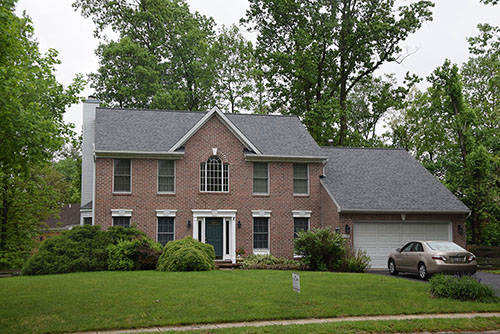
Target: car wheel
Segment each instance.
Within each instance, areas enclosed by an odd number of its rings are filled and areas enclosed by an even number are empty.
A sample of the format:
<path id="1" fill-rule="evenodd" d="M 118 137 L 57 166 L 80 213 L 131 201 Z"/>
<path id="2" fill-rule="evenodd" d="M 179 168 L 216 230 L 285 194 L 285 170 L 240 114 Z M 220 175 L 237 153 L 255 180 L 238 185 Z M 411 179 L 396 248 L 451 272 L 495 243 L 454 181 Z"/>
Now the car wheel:
<path id="1" fill-rule="evenodd" d="M 389 272 L 390 274 L 395 276 L 398 275 L 399 272 L 396 270 L 396 266 L 394 260 L 390 259 L 388 265 Z"/>
<path id="2" fill-rule="evenodd" d="M 428 274 L 426 267 L 424 263 L 420 263 L 418 266 L 418 274 L 419 278 L 423 280 L 427 279 L 429 275 Z"/>

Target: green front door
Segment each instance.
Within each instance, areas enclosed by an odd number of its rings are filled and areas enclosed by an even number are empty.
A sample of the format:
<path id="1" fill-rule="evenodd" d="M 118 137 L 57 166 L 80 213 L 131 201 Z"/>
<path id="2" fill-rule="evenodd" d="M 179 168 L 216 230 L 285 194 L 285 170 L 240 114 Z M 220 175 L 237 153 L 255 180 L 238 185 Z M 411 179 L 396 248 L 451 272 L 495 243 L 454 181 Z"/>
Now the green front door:
<path id="1" fill-rule="evenodd" d="M 222 259 L 223 251 L 223 218 L 206 218 L 206 242 L 214 246 L 215 254 L 217 259 Z"/>

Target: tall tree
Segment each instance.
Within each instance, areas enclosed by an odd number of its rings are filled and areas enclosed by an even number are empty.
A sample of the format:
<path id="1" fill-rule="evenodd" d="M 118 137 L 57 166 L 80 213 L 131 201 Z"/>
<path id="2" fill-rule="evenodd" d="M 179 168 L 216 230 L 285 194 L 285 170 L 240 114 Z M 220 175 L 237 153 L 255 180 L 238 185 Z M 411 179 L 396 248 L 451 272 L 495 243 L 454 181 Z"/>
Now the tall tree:
<path id="1" fill-rule="evenodd" d="M 258 53 L 269 68 L 265 73 L 269 89 L 272 95 L 272 109 L 301 117 L 315 139 L 321 144 L 325 144 L 329 138 L 335 137 L 337 145 L 349 144 L 348 126 L 350 118 L 348 103 L 349 94 L 359 82 L 373 74 L 383 63 L 401 60 L 401 49 L 398 44 L 419 28 L 423 22 L 432 19 L 430 8 L 434 5 L 429 1 L 418 1 L 395 9 L 394 0 L 386 1 L 360 1 L 350 0 L 332 1 L 322 0 L 311 2 L 292 0 L 250 0 L 250 8 L 242 21 L 248 28 L 259 32 L 257 47 Z"/>
<path id="2" fill-rule="evenodd" d="M 22 248 L 31 240 L 30 235 L 34 232 L 41 217 L 48 211 L 44 209 L 54 209 L 53 200 L 57 201 L 56 197 L 48 195 L 54 188 L 49 182 L 38 177 L 44 171 L 47 164 L 72 134 L 71 127 L 63 122 L 63 113 L 68 106 L 79 101 L 77 95 L 83 88 L 84 82 L 80 76 L 76 77 L 72 84 L 65 88 L 54 77 L 55 66 L 59 63 L 56 50 L 50 49 L 45 56 L 41 54 L 34 39 L 31 21 L 26 17 L 17 17 L 14 12 L 16 0 L 7 0 L 0 3 L 0 97 L 0 159 L 0 258 L 16 258 Z"/>
<path id="3" fill-rule="evenodd" d="M 73 5 L 76 9 L 80 9 L 84 17 L 91 18 L 96 25 L 95 36 L 102 37 L 105 28 L 111 28 L 119 37 L 118 41 L 112 41 L 101 44 L 97 50 L 100 61 L 100 68 L 91 78 L 98 98 L 109 105 L 125 107 L 139 107 L 170 108 L 192 110 L 203 110 L 213 105 L 212 92 L 215 69 L 209 50 L 214 37 L 213 20 L 197 13 L 191 13 L 185 0 L 137 0 L 132 2 L 124 0 L 113 1 L 101 0 L 76 0 Z"/>
<path id="4" fill-rule="evenodd" d="M 233 25 L 229 29 L 224 27 L 219 31 L 211 50 L 213 55 L 216 74 L 214 84 L 214 94 L 219 107 L 232 113 L 250 109 L 253 103 L 254 81 L 253 73 L 255 66 L 255 61 L 253 45 L 242 36 L 237 27 Z"/>
<path id="5" fill-rule="evenodd" d="M 472 105 L 468 102 L 483 98 L 468 96 L 468 91 L 485 90 L 489 85 L 488 81 L 477 82 L 472 86 L 463 85 L 468 81 L 463 79 L 459 67 L 447 60 L 443 65 L 437 68 L 427 79 L 431 85 L 425 92 L 414 91 L 400 119 L 396 122 L 391 123 L 393 143 L 404 147 L 416 155 L 419 160 L 471 209 L 471 214 L 468 220 L 468 241 L 474 243 L 500 244 L 499 234 L 492 233 L 500 227 L 499 221 L 500 213 L 500 166 L 498 156 L 499 151 L 496 144 L 499 131 L 490 131 L 490 116 L 485 117 L 480 105 Z M 464 67 L 467 71 L 461 72 L 470 74 L 470 60 Z"/>

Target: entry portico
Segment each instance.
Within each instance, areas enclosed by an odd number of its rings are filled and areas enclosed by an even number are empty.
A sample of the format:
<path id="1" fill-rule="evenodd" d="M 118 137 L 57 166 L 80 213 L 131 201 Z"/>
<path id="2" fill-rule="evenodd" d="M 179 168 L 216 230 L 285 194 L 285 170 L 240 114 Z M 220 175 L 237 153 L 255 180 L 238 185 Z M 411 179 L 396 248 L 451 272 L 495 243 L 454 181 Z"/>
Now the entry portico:
<path id="1" fill-rule="evenodd" d="M 237 210 L 227 209 L 192 209 L 193 217 L 193 238 L 202 242 L 213 244 L 217 258 L 221 260 L 230 261 L 236 264 L 236 251 L 235 246 L 236 242 L 236 216 Z M 221 238 L 223 242 L 219 242 Z"/>

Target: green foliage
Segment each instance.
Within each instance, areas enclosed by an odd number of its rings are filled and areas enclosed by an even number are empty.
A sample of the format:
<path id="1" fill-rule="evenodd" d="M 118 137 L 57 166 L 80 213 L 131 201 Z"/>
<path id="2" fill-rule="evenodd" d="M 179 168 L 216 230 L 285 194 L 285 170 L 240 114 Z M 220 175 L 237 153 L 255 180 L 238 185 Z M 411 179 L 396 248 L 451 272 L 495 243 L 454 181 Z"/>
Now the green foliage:
<path id="1" fill-rule="evenodd" d="M 308 269 L 313 270 L 325 271 L 328 270 L 339 270 L 346 252 L 345 241 L 340 233 L 336 233 L 327 228 L 310 231 L 300 231 L 294 241 L 296 254 L 301 256 L 301 261 Z"/>
<path id="2" fill-rule="evenodd" d="M 92 226 L 86 225 L 74 227 L 71 231 L 65 231 L 60 235 L 48 238 L 40 244 L 39 250 L 31 256 L 22 268 L 23 275 L 35 275 L 107 270 L 109 264 L 115 270 L 126 270 L 147 268 L 151 269 L 150 260 L 139 255 L 146 252 L 140 248 L 153 249 L 157 259 L 160 252 L 158 245 L 146 237 L 144 233 L 134 228 L 113 227 L 106 231 L 101 231 L 100 226 Z M 132 260 L 133 266 L 129 266 L 128 260 Z M 136 248 L 131 251 L 132 243 Z"/>
<path id="3" fill-rule="evenodd" d="M 252 94 L 254 90 L 252 85 L 253 79 L 252 75 L 255 67 L 255 58 L 252 43 L 248 41 L 242 36 L 237 27 L 233 25 L 230 29 L 222 27 L 215 39 L 211 52 L 214 59 L 215 70 L 214 91 L 216 95 L 214 98 L 218 101 L 217 106 L 232 113 L 250 109 L 254 101 Z"/>
<path id="4" fill-rule="evenodd" d="M 430 8 L 434 5 L 429 1 L 417 1 L 396 8 L 395 1 L 372 1 L 368 2 L 332 1 L 323 0 L 310 2 L 281 0 L 251 0 L 247 16 L 241 21 L 250 29 L 259 32 L 256 52 L 262 67 L 266 87 L 270 93 L 270 110 L 299 116 L 318 143 L 325 145 L 330 138 L 335 138 L 335 144 L 342 145 L 351 144 L 350 137 L 353 133 L 356 138 L 354 142 L 359 144 L 355 130 L 348 126 L 356 123 L 349 107 L 350 95 L 355 87 L 362 81 L 369 78 L 382 64 L 402 58 L 400 43 L 421 27 L 422 23 L 431 19 Z M 370 114 L 367 121 L 378 117 L 378 106 Z"/>
<path id="5" fill-rule="evenodd" d="M 497 228 L 500 222 L 500 147 L 498 132 L 500 126 L 500 54 L 500 29 L 487 25 L 479 25 L 480 34 L 469 39 L 471 57 L 461 68 L 447 60 L 426 78 L 431 85 L 424 93 L 414 89 L 408 98 L 400 117 L 391 122 L 392 140 L 395 145 L 403 147 L 415 154 L 417 158 L 459 198 L 472 210 L 467 222 L 467 242 L 475 244 L 500 245 Z"/>
<path id="6" fill-rule="evenodd" d="M 194 110 L 202 110 L 214 105 L 212 94 L 215 70 L 213 58 L 210 54 L 211 43 L 214 35 L 214 21 L 198 13 L 191 13 L 186 2 L 182 0 L 146 0 L 131 2 L 122 0 L 111 2 L 104 0 L 76 0 L 73 6 L 81 11 L 84 17 L 91 18 L 96 25 L 95 36 L 100 38 L 104 29 L 109 28 L 120 36 L 117 41 L 106 41 L 100 45 L 96 51 L 100 64 L 98 71 L 91 76 L 93 86 L 96 90 L 97 97 L 110 106 Z"/>
<path id="7" fill-rule="evenodd" d="M 191 237 L 186 237 L 182 239 L 168 242 L 165 246 L 163 252 L 158 261 L 157 271 L 201 271 L 215 269 L 215 253 L 212 245 L 199 242 Z"/>
<path id="8" fill-rule="evenodd" d="M 107 260 L 109 270 L 120 270 L 124 271 L 137 269 L 135 266 L 136 262 L 135 260 L 137 247 L 141 244 L 140 240 L 134 239 L 136 240 L 121 240 L 116 244 L 112 244 L 108 246 L 108 262 Z"/>
<path id="9" fill-rule="evenodd" d="M 253 255 L 253 254 L 246 257 L 241 263 L 241 269 L 265 269 L 288 270 L 297 270 L 302 268 L 299 262 L 283 258 L 277 258 L 271 255 Z"/>
<path id="10" fill-rule="evenodd" d="M 356 250 L 349 249 L 346 253 L 346 255 L 342 261 L 341 266 L 341 271 L 345 272 L 349 272 L 362 273 L 367 271 L 365 270 L 369 267 L 371 260 L 365 251 L 361 250 Z"/>
<path id="11" fill-rule="evenodd" d="M 57 51 L 50 48 L 44 56 L 39 52 L 30 18 L 15 16 L 15 0 L 7 0 L 0 3 L 0 120 L 0 217 L 0 266 L 6 268 L 18 266 L 29 253 L 29 248 L 39 226 L 39 222 L 58 210 L 61 204 L 61 195 L 58 188 L 60 177 L 48 166 L 55 153 L 72 137 L 71 125 L 64 124 L 63 113 L 68 106 L 79 101 L 77 96 L 85 84 L 80 75 L 76 77 L 72 84 L 65 88 L 55 78 L 55 66 L 60 63 L 57 59 Z"/>
<path id="12" fill-rule="evenodd" d="M 473 277 L 465 276 L 460 277 L 456 276 L 444 275 L 441 274 L 433 276 L 430 280 L 430 286 L 429 290 L 432 296 L 442 298 L 449 298 L 464 301 L 496 302 L 500 302 L 500 298 L 496 297 L 493 289 L 486 285 L 481 283 Z"/>

